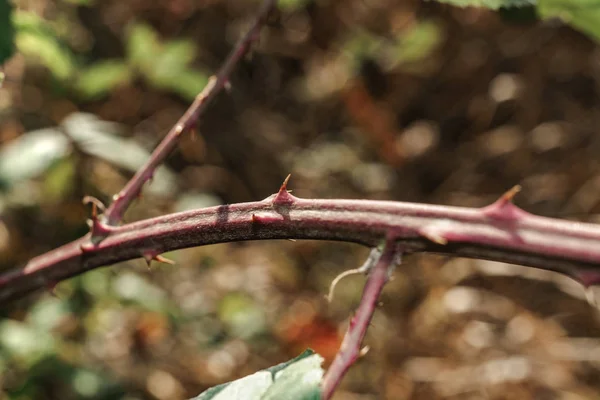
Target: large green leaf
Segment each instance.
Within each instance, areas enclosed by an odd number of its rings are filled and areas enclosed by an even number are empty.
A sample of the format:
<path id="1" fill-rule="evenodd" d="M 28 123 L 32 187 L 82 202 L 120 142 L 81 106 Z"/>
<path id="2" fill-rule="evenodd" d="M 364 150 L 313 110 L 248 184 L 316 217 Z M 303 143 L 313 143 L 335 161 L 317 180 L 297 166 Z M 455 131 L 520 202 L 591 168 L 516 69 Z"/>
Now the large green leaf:
<path id="1" fill-rule="evenodd" d="M 191 400 L 273 400 L 277 399 L 296 400 L 317 400 L 321 399 L 320 386 L 323 375 L 323 370 L 321 366 L 323 358 L 308 349 L 302 354 L 289 361 L 234 381 L 211 388 Z"/>
<path id="2" fill-rule="evenodd" d="M 0 0 L 0 64 L 4 63 L 7 59 L 11 57 L 14 52 L 14 28 L 12 22 L 12 4 L 7 0 Z"/>
<path id="3" fill-rule="evenodd" d="M 546 18 L 558 18 L 597 41 L 600 41 L 600 1 L 596 0 L 539 0 L 538 7 L 538 12 L 541 17 Z"/>

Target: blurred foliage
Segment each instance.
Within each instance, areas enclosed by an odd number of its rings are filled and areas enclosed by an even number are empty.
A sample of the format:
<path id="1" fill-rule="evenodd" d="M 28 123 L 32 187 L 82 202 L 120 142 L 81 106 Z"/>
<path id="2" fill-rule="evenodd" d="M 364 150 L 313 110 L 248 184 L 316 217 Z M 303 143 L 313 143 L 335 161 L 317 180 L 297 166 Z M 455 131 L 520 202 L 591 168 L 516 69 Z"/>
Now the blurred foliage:
<path id="1" fill-rule="evenodd" d="M 12 19 L 12 5 L 9 0 L 1 0 L 0 3 L 0 65 L 6 61 L 7 59 L 11 57 L 14 51 L 14 29 Z"/>
<path id="2" fill-rule="evenodd" d="M 149 25 L 137 23 L 130 27 L 127 40 L 128 59 L 131 66 L 135 68 L 154 86 L 161 89 L 170 89 L 187 99 L 191 100 L 201 91 L 208 81 L 208 74 L 187 67 L 196 58 L 196 47 L 190 40 L 174 40 L 162 43 L 157 34 Z"/>
<path id="3" fill-rule="evenodd" d="M 57 78 L 64 81 L 71 78 L 76 71 L 77 68 L 74 56 L 68 47 L 56 34 L 53 27 L 47 21 L 32 13 L 18 11 L 14 13 L 14 22 L 16 30 L 16 44 L 19 51 L 26 56 L 33 58 L 49 69 L 52 74 Z"/>
<path id="4" fill-rule="evenodd" d="M 152 86 L 177 93 L 185 99 L 192 100 L 207 83 L 208 74 L 188 66 L 196 57 L 195 45 L 189 40 L 175 40 L 162 42 L 155 31 L 148 25 L 136 22 L 130 27 L 127 40 L 127 56 L 125 60 L 107 59 L 88 64 L 82 61 L 82 57 L 77 57 L 61 37 L 54 26 L 33 13 L 22 11 L 16 11 L 13 20 L 16 30 L 16 46 L 22 54 L 35 60 L 47 68 L 53 76 L 73 91 L 84 100 L 93 100 L 103 97 L 116 88 L 131 82 L 135 76 L 134 71 L 142 75 Z M 12 37 L 8 31 L 1 37 L 6 40 L 6 55 L 12 44 Z M 6 29 L 10 29 L 11 24 L 6 24 Z"/>

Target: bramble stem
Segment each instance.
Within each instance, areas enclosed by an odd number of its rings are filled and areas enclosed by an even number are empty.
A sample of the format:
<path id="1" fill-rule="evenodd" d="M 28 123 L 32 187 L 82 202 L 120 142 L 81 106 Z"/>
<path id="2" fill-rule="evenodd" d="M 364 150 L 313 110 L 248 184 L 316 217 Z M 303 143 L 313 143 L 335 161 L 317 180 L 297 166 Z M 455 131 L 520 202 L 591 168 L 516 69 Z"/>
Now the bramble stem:
<path id="1" fill-rule="evenodd" d="M 91 234 L 33 259 L 24 268 L 0 276 L 0 304 L 92 269 L 140 257 L 150 258 L 167 251 L 209 244 L 248 240 L 281 239 L 311 239 L 353 242 L 372 247 L 390 236 L 402 246 L 405 253 L 420 252 L 432 252 L 450 255 L 501 261 L 561 272 L 577 279 L 587 285 L 597 281 L 600 274 L 600 225 L 567 221 L 536 216 L 517 208 L 504 196 L 491 206 L 480 208 L 467 208 L 385 201 L 300 199 L 283 190 L 262 201 L 219 206 L 172 214 L 115 227 L 105 227 L 106 237 L 98 243 L 93 243 Z"/>

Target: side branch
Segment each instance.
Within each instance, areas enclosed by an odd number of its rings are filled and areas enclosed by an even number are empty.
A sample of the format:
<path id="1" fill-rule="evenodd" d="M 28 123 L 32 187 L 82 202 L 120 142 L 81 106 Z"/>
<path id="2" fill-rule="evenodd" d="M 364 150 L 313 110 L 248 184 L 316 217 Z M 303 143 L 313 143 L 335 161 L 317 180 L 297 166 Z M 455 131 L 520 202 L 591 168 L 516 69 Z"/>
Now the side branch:
<path id="1" fill-rule="evenodd" d="M 252 43 L 258 40 L 260 31 L 266 20 L 269 13 L 275 6 L 277 0 L 265 0 L 255 19 L 254 23 L 248 31 L 238 42 L 219 71 L 217 75 L 212 77 L 201 93 L 197 95 L 193 103 L 156 148 L 149 159 L 136 173 L 121 191 L 113 197 L 113 201 L 102 217 L 102 223 L 109 225 L 116 225 L 121 221 L 126 210 L 131 203 L 140 193 L 143 185 L 151 179 L 156 169 L 175 148 L 183 133 L 193 128 L 202 113 L 221 90 L 229 85 L 229 77 L 238 62 L 248 51 Z"/>
<path id="2" fill-rule="evenodd" d="M 401 252 L 391 236 L 386 241 L 382 250 L 374 248 L 367 262 L 371 261 L 369 276 L 365 285 L 359 307 L 351 320 L 346 334 L 341 345 L 340 349 L 330 367 L 325 374 L 322 384 L 322 399 L 326 400 L 330 399 L 346 372 L 363 352 L 360 348 L 374 313 L 379 297 L 384 286 L 388 281 L 393 270 L 400 260 Z"/>
<path id="3" fill-rule="evenodd" d="M 352 242 L 374 247 L 387 237 L 394 237 L 406 253 L 427 251 L 450 255 L 494 260 L 524 265 L 564 273 L 587 285 L 600 281 L 600 225 L 565 221 L 532 215 L 514 206 L 506 195 L 490 206 L 478 209 L 383 201 L 301 199 L 293 196 L 283 189 L 262 201 L 207 208 L 168 215 L 115 227 L 106 226 L 106 238 L 98 243 L 92 241 L 91 234 L 64 246 L 33 259 L 23 268 L 0 276 L 0 306 L 10 299 L 21 297 L 30 292 L 53 284 L 91 269 L 141 257 L 151 259 L 164 252 L 195 246 L 245 240 L 284 239 L 310 239 Z"/>

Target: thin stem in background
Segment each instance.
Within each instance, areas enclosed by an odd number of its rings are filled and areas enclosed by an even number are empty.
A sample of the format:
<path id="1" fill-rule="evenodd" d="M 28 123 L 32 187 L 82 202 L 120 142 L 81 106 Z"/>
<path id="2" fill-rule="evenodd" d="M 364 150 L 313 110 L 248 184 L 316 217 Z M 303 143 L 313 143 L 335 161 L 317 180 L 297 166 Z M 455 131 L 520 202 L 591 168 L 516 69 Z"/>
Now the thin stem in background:
<path id="1" fill-rule="evenodd" d="M 257 41 L 260 35 L 260 31 L 270 12 L 276 5 L 277 0 L 265 0 L 260 9 L 250 29 L 238 42 L 231 52 L 216 76 L 211 77 L 207 85 L 184 114 L 157 147 L 148 160 L 136 173 L 121 191 L 113 197 L 113 201 L 101 218 L 102 224 L 117 225 L 122 219 L 125 212 L 134 199 L 138 197 L 144 184 L 151 179 L 156 169 L 175 148 L 182 134 L 188 131 L 196 125 L 200 116 L 204 113 L 208 106 L 220 91 L 229 84 L 229 78 L 236 65 L 247 53 L 253 42 Z M 105 233 L 104 229 L 100 229 L 103 237 Z M 96 223 L 95 227 L 100 228 Z"/>

